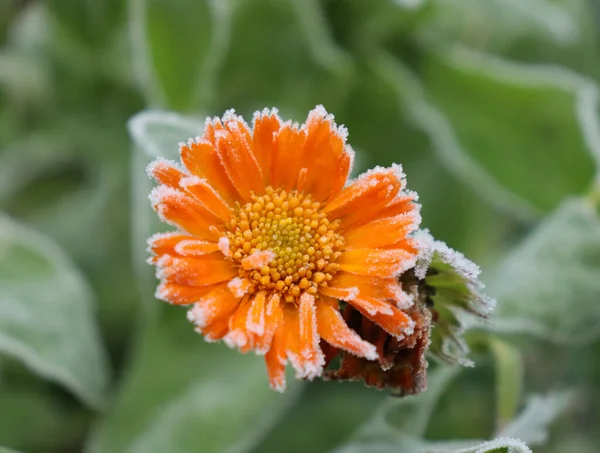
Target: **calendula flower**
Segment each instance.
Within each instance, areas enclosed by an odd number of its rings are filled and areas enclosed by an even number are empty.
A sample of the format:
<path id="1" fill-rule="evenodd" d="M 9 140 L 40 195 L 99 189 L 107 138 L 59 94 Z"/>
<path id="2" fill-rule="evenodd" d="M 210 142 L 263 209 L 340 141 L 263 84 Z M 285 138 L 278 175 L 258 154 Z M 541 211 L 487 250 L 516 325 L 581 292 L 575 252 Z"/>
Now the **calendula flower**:
<path id="1" fill-rule="evenodd" d="M 414 321 L 405 311 L 413 302 L 395 278 L 403 271 L 414 266 L 418 253 L 416 241 L 409 236 L 418 226 L 420 218 L 414 194 L 405 190 L 404 176 L 399 166 L 372 169 L 347 185 L 354 154 L 346 142 L 347 129 L 337 126 L 323 107 L 319 106 L 310 112 L 304 125 L 281 121 L 276 110 L 256 112 L 252 129 L 231 110 L 221 118 L 208 119 L 202 136 L 180 145 L 181 165 L 163 160 L 154 161 L 147 170 L 159 184 L 150 195 L 152 205 L 162 219 L 179 229 L 174 232 L 158 234 L 148 240 L 160 282 L 156 294 L 158 298 L 177 305 L 189 305 L 188 318 L 207 341 L 222 340 L 232 348 L 264 354 L 271 387 L 282 392 L 285 386 L 285 367 L 289 360 L 299 378 L 312 379 L 322 374 L 325 359 L 322 347 L 332 350 L 343 350 L 358 357 L 374 360 L 378 358 L 377 348 L 348 327 L 340 312 L 340 300 L 345 302 L 393 337 L 401 339 L 413 332 Z"/>

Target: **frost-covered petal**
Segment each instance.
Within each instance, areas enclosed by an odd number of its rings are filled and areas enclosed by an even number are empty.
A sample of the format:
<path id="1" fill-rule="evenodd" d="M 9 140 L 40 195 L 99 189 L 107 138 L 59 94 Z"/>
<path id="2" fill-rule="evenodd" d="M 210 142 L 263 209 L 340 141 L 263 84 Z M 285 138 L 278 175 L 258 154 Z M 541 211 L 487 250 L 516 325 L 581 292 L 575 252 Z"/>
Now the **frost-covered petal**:
<path id="1" fill-rule="evenodd" d="M 214 227 L 221 222 L 214 214 L 209 211 L 200 203 L 181 191 L 162 185 L 154 188 L 150 194 L 150 198 L 152 205 L 163 221 L 171 224 L 193 235 L 204 239 L 217 240 L 218 236 L 215 232 Z"/>
<path id="2" fill-rule="evenodd" d="M 215 136 L 217 153 L 224 168 L 229 178 L 233 185 L 244 200 L 249 201 L 253 193 L 261 195 L 264 191 L 264 186 L 262 172 L 256 159 L 253 153 L 253 144 L 250 132 L 242 118 L 230 111 L 223 116 L 223 123 L 226 129 L 216 131 Z"/>
<path id="3" fill-rule="evenodd" d="M 224 222 L 228 222 L 231 218 L 233 214 L 230 207 L 217 191 L 212 187 L 206 179 L 202 179 L 196 176 L 190 176 L 181 179 L 180 186 L 185 190 L 191 194 L 197 199 L 211 212 L 218 217 Z"/>
<path id="4" fill-rule="evenodd" d="M 374 248 L 389 247 L 399 243 L 409 234 L 413 232 L 417 228 L 421 221 L 420 214 L 415 210 L 395 216 L 376 220 L 356 228 L 352 228 L 347 231 L 345 235 L 346 245 L 349 248 Z"/>
<path id="5" fill-rule="evenodd" d="M 286 345 L 286 329 L 289 327 L 284 324 L 284 320 L 282 319 L 274 334 L 270 347 L 265 356 L 265 361 L 269 378 L 269 382 L 272 389 L 281 392 L 285 390 L 286 383 L 285 374 L 285 370 L 287 362 Z"/>
<path id="6" fill-rule="evenodd" d="M 240 299 L 235 297 L 227 288 L 226 284 L 222 284 L 216 286 L 199 300 L 194 305 L 187 313 L 188 320 L 201 329 L 213 323 L 218 319 L 226 319 L 236 308 L 239 305 Z"/>
<path id="7" fill-rule="evenodd" d="M 354 330 L 350 329 L 341 316 L 337 303 L 333 304 L 329 303 L 324 300 L 318 300 L 316 306 L 318 332 L 321 337 L 331 345 L 349 352 L 359 357 L 365 358 L 369 360 L 376 360 L 378 357 L 375 346 L 361 339 L 359 335 Z"/>
<path id="8" fill-rule="evenodd" d="M 328 213 L 331 218 L 340 218 L 344 229 L 366 223 L 377 217 L 379 212 L 395 198 L 404 184 L 404 176 L 400 166 L 394 165 L 390 168 L 382 168 L 378 167 L 363 174 L 343 190 L 324 207 L 324 211 Z"/>
<path id="9" fill-rule="evenodd" d="M 394 277 L 406 270 L 414 266 L 416 259 L 416 253 L 402 249 L 387 249 L 383 250 L 377 249 L 362 248 L 360 249 L 351 249 L 344 252 L 338 262 L 341 270 L 354 274 L 376 277 Z"/>
<path id="10" fill-rule="evenodd" d="M 200 257 L 173 257 L 166 254 L 157 261 L 157 278 L 183 285 L 196 286 L 205 286 L 227 281 L 234 277 L 237 273 L 231 262 L 222 259 L 220 254 L 217 253 Z"/>
<path id="11" fill-rule="evenodd" d="M 300 129 L 299 126 L 289 121 L 283 124 L 276 136 L 270 175 L 271 185 L 275 188 L 283 188 L 289 190 L 296 188 L 301 167 L 301 150 L 306 137 L 305 131 Z"/>
<path id="12" fill-rule="evenodd" d="M 270 176 L 275 144 L 276 136 L 280 129 L 282 123 L 277 113 L 277 109 L 266 109 L 261 112 L 256 112 L 254 116 L 253 127 L 254 154 L 262 172 L 265 185 L 270 185 Z"/>
<path id="13" fill-rule="evenodd" d="M 164 184 L 174 188 L 178 188 L 181 179 L 187 176 L 187 173 L 178 166 L 175 162 L 160 158 L 149 164 L 146 170 L 149 176 L 156 180 L 160 184 Z"/>
<path id="14" fill-rule="evenodd" d="M 239 195 L 230 181 L 217 153 L 216 144 L 205 138 L 198 137 L 197 139 L 191 140 L 186 144 L 180 144 L 180 153 L 182 162 L 191 174 L 208 181 L 211 186 L 227 201 L 234 201 L 239 199 Z M 210 134 L 216 126 L 211 120 L 207 120 L 204 137 Z M 222 129 L 222 125 L 218 122 L 218 127 Z"/>
<path id="15" fill-rule="evenodd" d="M 332 115 L 327 113 L 323 106 L 318 106 L 309 113 L 305 124 L 306 136 L 302 151 L 302 167 L 307 169 L 303 190 L 312 194 L 315 200 L 322 201 L 327 200 L 330 196 L 335 195 L 342 189 L 349 175 L 353 159 L 353 151 L 345 146 L 347 133 L 346 129 L 335 124 Z"/>

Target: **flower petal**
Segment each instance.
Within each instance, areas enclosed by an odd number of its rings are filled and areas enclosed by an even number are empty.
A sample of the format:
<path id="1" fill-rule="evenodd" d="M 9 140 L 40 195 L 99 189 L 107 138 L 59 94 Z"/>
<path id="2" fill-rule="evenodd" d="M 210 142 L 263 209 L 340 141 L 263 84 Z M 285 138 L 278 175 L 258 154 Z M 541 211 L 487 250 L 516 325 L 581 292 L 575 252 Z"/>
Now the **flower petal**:
<path id="1" fill-rule="evenodd" d="M 165 185 L 161 185 L 153 189 L 150 195 L 151 204 L 163 221 L 172 224 L 193 235 L 203 239 L 218 240 L 218 235 L 214 230 L 214 226 L 221 223 L 218 218 L 197 201 L 179 190 L 171 188 Z"/>
<path id="2" fill-rule="evenodd" d="M 286 345 L 286 328 L 283 319 L 276 330 L 269 349 L 265 356 L 265 361 L 269 378 L 270 387 L 275 390 L 281 392 L 285 390 L 286 383 L 285 376 L 285 370 L 287 362 Z"/>
<path id="3" fill-rule="evenodd" d="M 418 226 L 421 219 L 417 210 L 392 217 L 378 219 L 363 225 L 356 228 L 350 228 L 345 235 L 345 243 L 348 248 L 373 248 L 388 247 L 396 244 L 403 240 L 406 236 L 414 231 Z"/>
<path id="4" fill-rule="evenodd" d="M 181 187 L 191 194 L 204 205 L 207 209 L 218 217 L 224 222 L 228 222 L 231 218 L 233 214 L 230 207 L 227 203 L 214 188 L 210 185 L 206 179 L 202 179 L 196 176 L 192 176 L 181 179 L 180 183 Z"/>
<path id="5" fill-rule="evenodd" d="M 402 309 L 410 307 L 413 303 L 411 297 L 403 291 L 402 287 L 396 278 L 382 278 L 351 274 L 344 272 L 339 272 L 329 283 L 328 288 L 340 292 L 351 293 L 351 297 L 346 298 L 335 296 L 343 300 L 348 300 L 363 299 L 369 301 L 376 298 L 380 301 L 391 303 Z M 389 310 L 378 310 L 380 311 L 389 313 Z"/>
<path id="6" fill-rule="evenodd" d="M 354 274 L 385 278 L 386 277 L 394 277 L 415 265 L 417 255 L 413 252 L 402 249 L 384 249 L 386 250 L 364 248 L 362 249 L 352 249 L 344 251 L 338 261 L 341 270 Z"/>
<path id="7" fill-rule="evenodd" d="M 253 347 L 258 354 L 265 354 L 269 348 L 276 330 L 280 323 L 283 316 L 282 310 L 280 306 L 280 296 L 277 294 L 272 295 L 268 302 L 266 300 L 266 293 L 262 291 L 255 296 L 248 314 L 246 325 L 250 341 Z"/>
<path id="8" fill-rule="evenodd" d="M 348 177 L 353 158 L 353 152 L 344 146 L 347 133 L 346 128 L 338 128 L 333 121 L 333 116 L 327 113 L 323 106 L 318 106 L 308 114 L 306 122 L 306 138 L 302 152 L 302 166 L 306 168 L 306 180 L 304 184 L 304 190 L 312 195 L 315 200 L 323 201 L 336 194 L 342 189 Z"/>
<path id="9" fill-rule="evenodd" d="M 217 153 L 226 172 L 233 185 L 241 196 L 243 200 L 250 201 L 252 194 L 262 194 L 265 188 L 261 170 L 252 150 L 253 145 L 251 135 L 249 130 L 242 118 L 230 111 L 226 113 L 223 119 L 226 129 L 216 131 L 215 134 Z"/>
<path id="10" fill-rule="evenodd" d="M 219 247 L 217 243 L 188 238 L 180 241 L 175 247 L 174 249 L 176 253 L 182 256 L 202 256 L 219 251 Z"/>
<path id="11" fill-rule="evenodd" d="M 207 286 L 222 282 L 227 281 L 236 275 L 237 271 L 231 262 L 224 259 L 220 253 L 216 253 L 199 257 L 175 257 L 168 255 L 162 256 L 157 262 L 157 278 L 183 285 L 196 286 Z"/>
<path id="12" fill-rule="evenodd" d="M 178 189 L 180 180 L 188 175 L 175 163 L 175 162 L 160 158 L 148 164 L 147 171 L 148 175 L 155 179 L 158 183 L 166 185 Z"/>
<path id="13" fill-rule="evenodd" d="M 287 190 L 295 189 L 297 185 L 298 177 L 301 166 L 301 151 L 306 135 L 305 131 L 300 129 L 297 124 L 293 124 L 288 121 L 283 124 L 275 138 L 275 146 L 272 159 L 270 178 L 272 187 L 277 188 L 284 188 Z"/>
<path id="14" fill-rule="evenodd" d="M 395 165 L 390 168 L 376 168 L 363 174 L 349 186 L 344 189 L 324 207 L 324 211 L 329 214 L 330 218 L 340 218 L 342 222 L 342 229 L 346 229 L 352 225 L 360 225 L 366 223 L 378 217 L 378 213 L 396 197 L 403 184 L 403 174 L 400 166 Z"/>
<path id="15" fill-rule="evenodd" d="M 303 293 L 300 297 L 300 303 L 298 308 L 302 363 L 303 372 L 301 377 L 311 380 L 321 375 L 324 363 L 324 356 L 319 346 L 319 337 L 317 329 L 317 322 L 315 302 L 315 297 L 307 293 Z"/>
<path id="16" fill-rule="evenodd" d="M 251 345 L 249 343 L 248 333 L 246 328 L 248 315 L 251 306 L 251 302 L 248 296 L 244 296 L 239 305 L 233 314 L 229 319 L 229 332 L 224 338 L 225 343 L 231 348 L 238 348 L 241 352 L 246 352 L 251 349 Z"/>
<path id="17" fill-rule="evenodd" d="M 270 185 L 270 177 L 271 167 L 275 146 L 276 135 L 281 127 L 281 121 L 277 113 L 277 109 L 270 110 L 266 109 L 261 112 L 256 112 L 254 116 L 253 127 L 253 131 L 254 153 L 257 161 L 262 170 L 263 178 L 264 185 Z"/>
<path id="18" fill-rule="evenodd" d="M 416 193 L 409 191 L 402 191 L 393 199 L 378 213 L 378 218 L 394 217 L 398 215 L 410 212 L 415 210 L 418 197 Z"/>
<path id="19" fill-rule="evenodd" d="M 188 305 L 196 303 L 204 296 L 215 288 L 215 285 L 196 287 L 170 282 L 161 282 L 158 286 L 154 296 L 158 299 L 176 305 Z"/>
<path id="20" fill-rule="evenodd" d="M 147 240 L 149 252 L 159 256 L 165 254 L 169 254 L 174 255 L 179 253 L 175 251 L 176 246 L 182 241 L 189 240 L 193 240 L 195 237 L 177 232 L 161 232 L 153 235 Z M 151 259 L 153 263 L 157 260 L 156 256 Z"/>
<path id="21" fill-rule="evenodd" d="M 217 153 L 216 145 L 205 138 L 200 138 L 185 144 L 180 144 L 180 150 L 181 160 L 190 173 L 199 177 L 206 179 L 213 188 L 224 198 L 229 202 L 239 200 L 239 196 L 233 185 L 229 179 L 225 170 Z M 205 137 L 209 131 L 214 131 L 214 125 L 208 121 L 205 127 Z"/>
<path id="22" fill-rule="evenodd" d="M 325 300 L 324 298 L 317 301 L 316 306 L 316 310 L 318 330 L 319 335 L 326 341 L 333 346 L 347 351 L 357 356 L 365 358 L 369 360 L 376 360 L 378 357 L 375 346 L 363 340 L 354 330 L 350 329 L 340 314 L 337 302 L 328 298 Z"/>
<path id="23" fill-rule="evenodd" d="M 240 303 L 240 299 L 235 297 L 228 289 L 224 283 L 216 286 L 199 300 L 194 305 L 187 313 L 188 319 L 191 322 L 197 327 L 202 329 L 213 323 L 218 319 L 228 319 Z"/>

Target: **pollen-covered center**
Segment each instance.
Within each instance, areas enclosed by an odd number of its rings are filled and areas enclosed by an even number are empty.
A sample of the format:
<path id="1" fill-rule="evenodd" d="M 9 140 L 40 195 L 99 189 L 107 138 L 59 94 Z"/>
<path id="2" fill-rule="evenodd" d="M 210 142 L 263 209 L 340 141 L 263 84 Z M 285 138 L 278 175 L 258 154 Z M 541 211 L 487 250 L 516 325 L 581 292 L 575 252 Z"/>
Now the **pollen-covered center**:
<path id="1" fill-rule="evenodd" d="M 252 201 L 240 207 L 234 219 L 230 222 L 228 236 L 232 258 L 240 264 L 239 276 L 250 282 L 249 292 L 268 290 L 279 293 L 286 302 L 294 302 L 302 292 L 316 294 L 319 286 L 325 286 L 340 267 L 336 262 L 340 255 L 344 244 L 343 236 L 337 232 L 340 224 L 339 220 L 330 221 L 321 210 L 321 203 L 312 200 L 310 195 L 268 187 L 265 194 L 261 196 L 254 196 Z M 262 254 L 256 252 L 264 252 L 264 262 L 252 258 Z"/>

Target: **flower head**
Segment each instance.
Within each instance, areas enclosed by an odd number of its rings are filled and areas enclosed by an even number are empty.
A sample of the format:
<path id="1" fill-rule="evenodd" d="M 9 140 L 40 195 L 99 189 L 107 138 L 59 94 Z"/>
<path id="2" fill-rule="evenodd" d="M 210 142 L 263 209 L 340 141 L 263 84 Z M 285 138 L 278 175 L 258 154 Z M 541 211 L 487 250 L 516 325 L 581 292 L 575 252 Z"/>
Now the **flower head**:
<path id="1" fill-rule="evenodd" d="M 161 159 L 151 163 L 147 171 L 159 184 L 150 195 L 152 205 L 162 219 L 178 228 L 176 232 L 156 234 L 148 241 L 160 283 L 156 293 L 158 298 L 177 305 L 189 305 L 188 318 L 208 341 L 222 340 L 232 348 L 264 354 L 271 386 L 280 391 L 284 389 L 286 363 L 292 364 L 299 378 L 312 379 L 322 374 L 325 361 L 324 351 L 345 351 L 357 357 L 374 360 L 379 357 L 377 349 L 347 325 L 340 311 L 340 300 L 399 341 L 413 333 L 415 322 L 405 311 L 413 303 L 396 278 L 399 274 L 415 265 L 418 253 L 416 241 L 409 236 L 419 226 L 420 218 L 414 194 L 405 190 L 404 176 L 399 166 L 373 169 L 347 184 L 354 154 L 347 144 L 345 128 L 336 126 L 331 115 L 320 106 L 310 112 L 304 125 L 281 121 L 275 110 L 256 112 L 252 129 L 231 110 L 221 118 L 208 119 L 202 136 L 180 145 L 182 166 Z"/>

